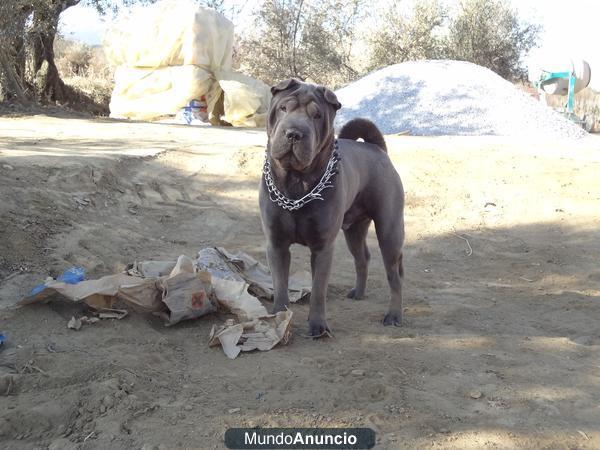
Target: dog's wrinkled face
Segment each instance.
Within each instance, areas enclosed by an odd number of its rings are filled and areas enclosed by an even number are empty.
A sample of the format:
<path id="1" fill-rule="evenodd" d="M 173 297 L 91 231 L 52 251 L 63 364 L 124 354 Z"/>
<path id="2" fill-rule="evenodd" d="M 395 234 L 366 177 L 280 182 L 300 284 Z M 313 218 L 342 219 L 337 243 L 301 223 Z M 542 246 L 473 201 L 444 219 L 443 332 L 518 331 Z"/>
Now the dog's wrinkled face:
<path id="1" fill-rule="evenodd" d="M 288 79 L 271 88 L 272 96 L 267 123 L 267 131 L 269 142 L 269 151 L 276 164 L 287 170 L 304 171 L 309 168 L 317 155 L 330 140 L 333 135 L 333 122 L 336 112 L 341 106 L 334 93 L 325 87 L 308 84 L 294 79 Z"/>

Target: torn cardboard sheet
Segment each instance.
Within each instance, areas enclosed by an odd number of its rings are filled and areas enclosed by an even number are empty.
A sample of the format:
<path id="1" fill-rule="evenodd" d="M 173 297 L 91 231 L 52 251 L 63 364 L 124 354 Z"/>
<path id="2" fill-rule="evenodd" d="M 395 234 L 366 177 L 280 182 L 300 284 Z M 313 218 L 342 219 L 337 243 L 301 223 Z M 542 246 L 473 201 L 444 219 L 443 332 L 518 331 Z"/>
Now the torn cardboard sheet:
<path id="1" fill-rule="evenodd" d="M 238 281 L 215 278 L 212 278 L 212 283 L 217 300 L 223 309 L 230 312 L 238 317 L 242 322 L 265 316 L 269 314 L 266 308 L 261 304 L 259 300 L 248 293 L 248 285 L 243 281 Z"/>
<path id="2" fill-rule="evenodd" d="M 120 320 L 127 316 L 128 315 L 128 311 L 123 309 L 104 309 L 97 312 L 97 318 L 100 319 L 115 319 Z"/>
<path id="3" fill-rule="evenodd" d="M 33 303 L 49 301 L 54 295 L 59 295 L 68 299 L 74 302 L 85 302 L 91 307 L 96 309 L 103 308 L 111 308 L 117 299 L 117 294 L 121 286 L 134 286 L 142 284 L 146 281 L 143 278 L 130 276 L 126 274 L 116 274 L 103 277 L 96 280 L 88 280 L 82 281 L 76 284 L 69 284 L 64 282 L 53 280 L 46 282 L 42 290 L 21 300 L 18 304 L 25 305 Z"/>
<path id="4" fill-rule="evenodd" d="M 287 344 L 291 335 L 291 324 L 292 312 L 288 310 L 273 315 L 269 315 L 244 322 L 235 324 L 232 320 L 227 321 L 223 326 L 213 326 L 209 338 L 209 346 L 221 345 L 225 354 L 231 359 L 236 358 L 241 351 L 249 351 L 256 350 L 265 351 L 270 350 L 279 343 L 284 345 Z"/>
<path id="5" fill-rule="evenodd" d="M 248 292 L 258 298 L 273 301 L 273 291 L 272 277 L 269 269 L 246 253 L 240 252 L 234 254 L 221 247 L 216 248 L 207 248 L 200 251 L 196 263 L 199 270 L 210 271 L 213 277 L 232 280 L 244 280 L 248 285 Z M 311 290 L 311 275 L 304 271 L 293 274 L 290 278 L 288 287 L 290 302 L 294 303 L 308 296 Z"/>
<path id="6" fill-rule="evenodd" d="M 143 261 L 139 262 L 135 262 L 127 268 L 126 273 L 133 276 L 148 278 L 158 278 L 162 276 L 168 276 L 174 268 L 176 264 L 176 261 Z"/>
<path id="7" fill-rule="evenodd" d="M 53 297 L 60 296 L 74 302 L 84 302 L 99 312 L 103 311 L 112 318 L 124 317 L 118 313 L 107 313 L 117 301 L 122 301 L 132 309 L 140 312 L 151 313 L 162 317 L 167 325 L 172 325 L 182 320 L 197 318 L 218 310 L 223 310 L 234 314 L 238 322 L 215 330 L 215 340 L 226 343 L 224 347 L 232 356 L 237 346 L 246 351 L 254 349 L 267 350 L 288 336 L 291 313 L 271 315 L 256 297 L 272 299 L 273 292 L 271 275 L 268 269 L 245 253 L 233 254 L 222 248 L 206 248 L 200 251 L 195 261 L 183 254 L 175 261 L 142 261 L 131 264 L 124 273 L 106 276 L 95 280 L 85 280 L 72 284 L 50 279 L 33 293 L 20 301 L 20 305 L 49 301 Z M 290 301 L 297 301 L 310 293 L 310 275 L 300 273 L 290 279 Z"/>
<path id="8" fill-rule="evenodd" d="M 166 325 L 172 325 L 182 320 L 197 318 L 217 310 L 216 304 L 216 300 L 212 291 L 210 280 L 210 274 L 204 272 L 200 272 L 196 274 L 182 271 L 161 281 L 163 296 L 162 300 L 168 309 L 168 312 L 162 311 L 155 312 L 165 320 Z"/>
<path id="9" fill-rule="evenodd" d="M 136 263 L 125 273 L 107 276 L 94 280 L 86 280 L 73 284 L 52 280 L 46 282 L 42 289 L 20 301 L 20 305 L 48 301 L 57 295 L 74 302 L 83 302 L 95 309 L 110 309 L 120 299 L 133 309 L 142 312 L 155 313 L 164 319 L 167 325 L 172 325 L 182 320 L 193 319 L 217 310 L 217 304 L 210 281 L 210 274 L 206 272 L 196 272 L 193 259 L 181 254 L 177 261 L 167 262 L 146 262 Z"/>

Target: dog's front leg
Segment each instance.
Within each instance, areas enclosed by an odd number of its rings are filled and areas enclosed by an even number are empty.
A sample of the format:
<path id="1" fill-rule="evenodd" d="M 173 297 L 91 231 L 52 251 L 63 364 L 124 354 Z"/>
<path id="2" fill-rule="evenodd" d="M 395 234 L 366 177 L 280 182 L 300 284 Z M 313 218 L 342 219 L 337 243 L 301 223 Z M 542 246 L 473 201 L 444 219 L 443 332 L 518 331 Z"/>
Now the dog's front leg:
<path id="1" fill-rule="evenodd" d="M 309 331 L 311 336 L 320 336 L 330 331 L 326 321 L 326 315 L 325 306 L 328 284 L 331 268 L 334 248 L 333 244 L 326 247 L 318 249 L 311 249 L 311 266 L 313 275 L 309 314 Z"/>
<path id="2" fill-rule="evenodd" d="M 289 304 L 288 282 L 290 266 L 290 254 L 289 245 L 281 244 L 276 244 L 269 243 L 267 246 L 267 256 L 268 262 L 272 275 L 274 290 L 274 302 L 273 313 L 284 311 L 288 308 Z"/>

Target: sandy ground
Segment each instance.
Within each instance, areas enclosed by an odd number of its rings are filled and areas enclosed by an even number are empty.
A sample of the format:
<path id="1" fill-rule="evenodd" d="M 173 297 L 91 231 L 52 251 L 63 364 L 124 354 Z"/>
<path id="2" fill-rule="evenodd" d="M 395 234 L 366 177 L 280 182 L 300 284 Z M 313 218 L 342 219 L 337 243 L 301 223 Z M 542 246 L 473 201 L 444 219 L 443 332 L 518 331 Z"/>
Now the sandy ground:
<path id="1" fill-rule="evenodd" d="M 373 256 L 366 300 L 355 301 L 344 298 L 354 279 L 352 260 L 340 236 L 329 292 L 328 316 L 335 338 L 316 341 L 304 338 L 308 305 L 294 305 L 293 341 L 269 352 L 245 354 L 232 362 L 218 349 L 206 346 L 210 326 L 223 320 L 212 316 L 166 329 L 157 318 L 133 314 L 121 321 L 102 321 L 75 331 L 66 328 L 70 316 L 83 314 L 81 308 L 59 302 L 16 309 L 12 305 L 38 282 L 73 265 L 84 265 L 92 277 L 117 272 L 136 259 L 170 259 L 213 244 L 247 252 L 264 262 L 264 243 L 257 208 L 257 189 L 265 139 L 264 131 L 203 128 L 36 116 L 0 120 L 0 329 L 8 338 L 0 354 L 0 440 L 3 448 L 20 449 L 223 448 L 223 431 L 234 426 L 367 426 L 377 430 L 378 448 L 600 448 L 600 137 L 590 137 L 578 142 L 532 142 L 517 139 L 388 137 L 390 152 L 407 190 L 405 326 L 397 329 L 379 325 L 388 303 L 388 289 L 374 233 L 368 237 Z M 293 248 L 293 269 L 309 269 L 308 252 L 301 247 Z"/>

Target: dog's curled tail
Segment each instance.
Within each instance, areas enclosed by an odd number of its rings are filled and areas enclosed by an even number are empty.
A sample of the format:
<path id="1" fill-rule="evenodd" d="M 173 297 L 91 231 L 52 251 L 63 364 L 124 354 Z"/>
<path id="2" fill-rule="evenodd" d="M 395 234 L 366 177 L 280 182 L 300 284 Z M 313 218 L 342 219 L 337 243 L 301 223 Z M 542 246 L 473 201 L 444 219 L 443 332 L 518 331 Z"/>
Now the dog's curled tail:
<path id="1" fill-rule="evenodd" d="M 387 147 L 383 135 L 372 121 L 364 118 L 356 118 L 347 122 L 342 128 L 339 134 L 338 139 L 344 139 L 357 140 L 361 138 L 366 142 L 376 145 L 387 152 Z"/>

